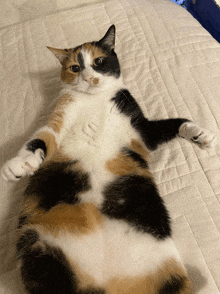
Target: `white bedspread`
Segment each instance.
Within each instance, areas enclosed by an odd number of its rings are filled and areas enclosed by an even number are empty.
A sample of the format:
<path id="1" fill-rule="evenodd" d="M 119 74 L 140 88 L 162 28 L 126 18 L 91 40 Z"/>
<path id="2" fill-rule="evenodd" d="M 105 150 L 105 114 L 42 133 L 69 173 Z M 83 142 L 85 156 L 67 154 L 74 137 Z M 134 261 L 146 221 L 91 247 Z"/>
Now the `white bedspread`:
<path id="1" fill-rule="evenodd" d="M 102 37 L 111 24 L 115 24 L 117 31 L 116 48 L 120 61 L 125 83 L 139 102 L 146 116 L 151 119 L 186 117 L 211 130 L 219 137 L 220 119 L 220 44 L 215 41 L 187 11 L 168 0 L 82 0 L 52 0 L 38 1 L 32 0 L 6 1 L 0 0 L 1 15 L 0 26 L 0 67 L 1 93 L 0 98 L 1 164 L 12 157 L 35 130 L 45 122 L 45 117 L 51 110 L 59 90 L 59 76 L 60 66 L 46 46 L 62 48 L 73 47 L 84 42 L 96 40 Z M 219 143 L 214 149 L 206 151 L 201 150 L 196 146 L 180 138 L 162 146 L 152 153 L 151 167 L 160 191 L 171 214 L 175 241 L 189 272 L 197 294 L 220 294 L 220 158 Z M 14 243 L 16 239 L 15 231 L 21 201 L 20 190 L 25 183 L 8 183 L 0 179 L 0 281 L 3 294 L 6 288 L 11 294 L 23 293 L 16 267 Z"/>

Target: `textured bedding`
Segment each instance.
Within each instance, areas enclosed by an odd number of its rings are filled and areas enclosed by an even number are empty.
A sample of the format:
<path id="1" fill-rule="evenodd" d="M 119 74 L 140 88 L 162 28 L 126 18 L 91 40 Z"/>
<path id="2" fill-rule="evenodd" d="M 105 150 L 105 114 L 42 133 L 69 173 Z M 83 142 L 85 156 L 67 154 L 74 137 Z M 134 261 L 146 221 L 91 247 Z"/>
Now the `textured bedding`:
<path id="1" fill-rule="evenodd" d="M 115 24 L 117 29 L 116 48 L 120 61 L 125 83 L 140 104 L 146 116 L 151 119 L 186 117 L 211 130 L 219 137 L 220 119 L 220 44 L 184 9 L 168 0 L 99 0 L 79 0 L 75 1 L 55 0 L 38 1 L 30 0 L 0 1 L 0 9 L 4 12 L 0 21 L 0 65 L 1 93 L 0 97 L 1 143 L 1 165 L 16 154 L 23 144 L 39 126 L 43 125 L 55 104 L 60 85 L 59 80 L 60 65 L 46 47 L 69 48 L 85 42 L 100 39 L 111 24 Z M 212 149 L 205 151 L 179 137 L 151 154 L 151 168 L 159 187 L 160 192 L 171 214 L 174 239 L 193 282 L 196 294 L 220 294 L 220 158 L 219 143 Z M 0 203 L 0 293 L 10 293 L 14 294 L 25 293 L 20 282 L 15 255 L 14 243 L 16 239 L 15 231 L 22 199 L 21 195 L 22 189 L 25 185 L 25 179 L 17 183 L 5 182 L 0 178 L 1 191 Z"/>

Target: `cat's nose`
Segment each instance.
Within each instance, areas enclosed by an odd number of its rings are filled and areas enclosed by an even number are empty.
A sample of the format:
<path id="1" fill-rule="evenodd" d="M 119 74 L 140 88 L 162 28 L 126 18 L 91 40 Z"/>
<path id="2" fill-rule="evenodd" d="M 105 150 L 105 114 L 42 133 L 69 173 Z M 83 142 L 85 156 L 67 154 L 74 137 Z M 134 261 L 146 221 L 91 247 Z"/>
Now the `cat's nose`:
<path id="1" fill-rule="evenodd" d="M 87 75 L 83 75 L 83 80 L 85 80 L 87 82 L 91 85 L 98 85 L 99 81 L 99 79 L 97 78 L 92 77 L 94 76 Z"/>
<path id="2" fill-rule="evenodd" d="M 83 80 L 89 83 L 93 82 L 92 81 L 92 77 L 88 76 L 83 76 Z"/>

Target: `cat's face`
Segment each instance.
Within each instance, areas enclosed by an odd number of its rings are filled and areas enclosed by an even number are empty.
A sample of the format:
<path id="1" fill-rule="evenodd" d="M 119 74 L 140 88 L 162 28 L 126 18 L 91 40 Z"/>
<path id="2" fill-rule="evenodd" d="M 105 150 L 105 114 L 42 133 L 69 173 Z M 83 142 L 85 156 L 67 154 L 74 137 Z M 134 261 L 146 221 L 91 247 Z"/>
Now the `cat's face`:
<path id="1" fill-rule="evenodd" d="M 82 92 L 93 94 L 103 91 L 115 82 L 120 76 L 120 68 L 117 56 L 114 51 L 115 39 L 115 27 L 113 24 L 102 39 L 96 42 L 86 43 L 75 48 L 67 49 L 57 49 L 48 47 L 54 54 L 59 60 L 62 66 L 61 74 L 61 78 L 64 83 L 69 84 L 76 90 Z"/>

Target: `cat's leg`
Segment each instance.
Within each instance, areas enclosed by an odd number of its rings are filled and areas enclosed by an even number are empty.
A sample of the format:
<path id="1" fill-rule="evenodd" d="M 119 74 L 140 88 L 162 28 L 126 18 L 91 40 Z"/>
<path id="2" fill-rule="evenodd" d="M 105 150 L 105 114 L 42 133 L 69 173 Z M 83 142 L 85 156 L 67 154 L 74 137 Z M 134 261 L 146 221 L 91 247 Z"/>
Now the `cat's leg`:
<path id="1" fill-rule="evenodd" d="M 6 181 L 11 180 L 15 181 L 26 175 L 31 175 L 37 170 L 48 154 L 48 150 L 50 154 L 52 150 L 56 151 L 57 146 L 56 141 L 56 135 L 50 127 L 45 126 L 37 131 L 31 139 L 25 143 L 18 153 L 15 157 L 6 162 L 1 171 L 2 176 Z"/>
<path id="2" fill-rule="evenodd" d="M 15 181 L 26 175 L 32 175 L 39 167 L 44 160 L 49 158 L 55 154 L 62 140 L 75 117 L 73 111 L 71 107 L 73 99 L 70 95 L 64 93 L 61 97 L 55 109 L 52 113 L 48 121 L 47 125 L 39 129 L 32 137 L 29 141 L 27 141 L 15 157 L 8 161 L 3 167 L 1 171 L 2 176 L 6 181 L 11 180 Z"/>
<path id="3" fill-rule="evenodd" d="M 58 246 L 54 246 L 42 240 L 44 238 L 33 227 L 24 229 L 24 226 L 20 233 L 20 237 L 16 245 L 17 249 L 17 257 L 19 262 L 21 278 L 27 293 L 30 294 L 50 294 L 48 293 L 57 294 L 105 294 L 106 292 L 98 287 L 88 286 L 81 287 L 80 279 L 76 274 L 74 266 L 68 258 Z"/>
<path id="4" fill-rule="evenodd" d="M 117 93 L 115 97 L 111 99 L 116 105 L 120 112 L 129 117 L 132 125 L 140 134 L 147 147 L 152 150 L 154 150 L 161 144 L 169 141 L 179 136 L 191 141 L 195 142 L 201 148 L 207 148 L 211 147 L 216 144 L 216 139 L 215 135 L 211 132 L 198 126 L 198 125 L 186 119 L 182 118 L 169 119 L 149 121 L 144 115 L 140 107 L 128 90 L 122 89 Z"/>
<path id="5" fill-rule="evenodd" d="M 20 238 L 17 243 L 17 256 L 20 263 L 20 269 L 22 281 L 25 287 L 28 294 L 44 294 L 49 293 L 58 294 L 63 293 L 68 294 L 72 294 L 77 293 L 76 288 L 76 280 L 73 273 L 70 265 L 67 259 L 63 253 L 58 247 L 54 247 L 42 241 L 40 236 L 35 229 L 26 229 L 21 233 Z"/>
<path id="6" fill-rule="evenodd" d="M 138 128 L 147 147 L 154 150 L 161 144 L 169 141 L 179 136 L 197 144 L 202 149 L 213 147 L 216 143 L 217 140 L 214 133 L 211 132 L 186 119 L 177 118 L 175 119 L 170 119 L 150 121 L 145 119 L 140 123 Z"/>

